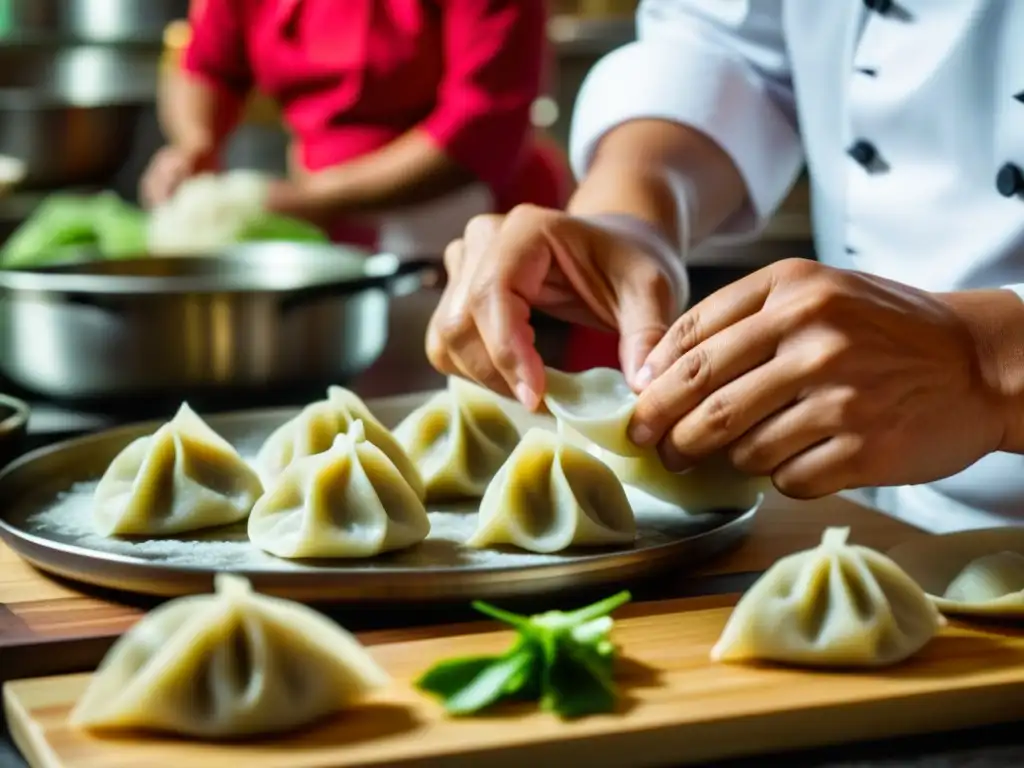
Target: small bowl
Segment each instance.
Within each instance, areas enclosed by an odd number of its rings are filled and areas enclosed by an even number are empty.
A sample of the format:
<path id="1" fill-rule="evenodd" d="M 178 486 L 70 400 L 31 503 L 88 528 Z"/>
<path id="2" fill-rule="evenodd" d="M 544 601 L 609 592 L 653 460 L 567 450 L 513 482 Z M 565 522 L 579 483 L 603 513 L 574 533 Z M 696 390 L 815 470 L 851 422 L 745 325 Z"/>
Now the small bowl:
<path id="1" fill-rule="evenodd" d="M 0 467 L 4 466 L 19 454 L 26 438 L 30 413 L 30 407 L 23 401 L 7 395 L 0 394 Z"/>

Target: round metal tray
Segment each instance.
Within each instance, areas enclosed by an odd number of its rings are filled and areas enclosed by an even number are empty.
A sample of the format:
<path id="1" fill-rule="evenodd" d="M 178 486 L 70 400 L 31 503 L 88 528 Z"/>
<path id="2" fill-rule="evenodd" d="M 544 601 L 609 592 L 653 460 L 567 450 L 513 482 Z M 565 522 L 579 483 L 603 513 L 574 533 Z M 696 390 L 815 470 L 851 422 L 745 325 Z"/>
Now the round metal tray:
<path id="1" fill-rule="evenodd" d="M 214 573 L 228 571 L 246 576 L 259 591 L 297 600 L 335 602 L 384 601 L 405 602 L 522 596 L 623 581 L 667 570 L 691 569 L 736 547 L 747 535 L 760 501 L 750 510 L 692 516 L 629 490 L 638 522 L 638 538 L 633 547 L 540 556 L 511 550 L 470 551 L 459 543 L 472 527 L 476 505 L 453 507 L 428 506 L 433 529 L 428 540 L 410 550 L 364 561 L 285 561 L 266 554 L 249 544 L 244 524 L 171 539 L 104 539 L 91 531 L 91 489 L 114 456 L 133 439 L 153 432 L 161 422 L 146 422 L 60 443 L 27 454 L 0 473 L 0 535 L 18 554 L 38 568 L 66 578 L 101 587 L 167 597 L 211 591 Z M 274 409 L 210 416 L 205 420 L 249 458 L 272 430 L 296 414 L 298 409 Z M 366 402 L 383 424 L 392 427 L 434 393 L 419 394 Z M 520 426 L 554 426 L 550 417 L 531 414 L 510 402 L 509 413 Z"/>

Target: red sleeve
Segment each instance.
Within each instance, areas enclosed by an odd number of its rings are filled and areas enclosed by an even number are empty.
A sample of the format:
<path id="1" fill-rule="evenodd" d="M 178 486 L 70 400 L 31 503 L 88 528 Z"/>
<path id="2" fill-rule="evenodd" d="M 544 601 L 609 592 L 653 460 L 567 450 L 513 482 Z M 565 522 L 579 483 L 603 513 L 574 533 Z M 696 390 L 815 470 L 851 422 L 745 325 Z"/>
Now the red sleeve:
<path id="1" fill-rule="evenodd" d="M 182 64 L 184 71 L 216 87 L 221 88 L 239 97 L 245 96 L 252 87 L 252 74 L 250 66 L 245 35 L 245 0 L 192 0 L 190 13 L 191 39 L 185 51 Z"/>
<path id="2" fill-rule="evenodd" d="M 498 187 L 508 178 L 531 131 L 530 117 L 532 104 L 539 95 L 546 63 L 546 4 L 544 0 L 448 0 L 442 5 L 446 71 L 439 90 L 437 107 L 421 126 L 453 159 L 492 187 Z"/>

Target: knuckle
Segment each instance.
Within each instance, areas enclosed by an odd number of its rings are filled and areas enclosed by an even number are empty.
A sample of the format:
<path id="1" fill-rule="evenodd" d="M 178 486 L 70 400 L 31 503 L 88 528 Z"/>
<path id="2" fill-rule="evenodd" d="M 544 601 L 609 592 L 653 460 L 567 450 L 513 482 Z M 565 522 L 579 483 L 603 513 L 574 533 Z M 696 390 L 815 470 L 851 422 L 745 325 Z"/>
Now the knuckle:
<path id="1" fill-rule="evenodd" d="M 720 393 L 716 394 L 706 399 L 701 407 L 701 424 L 706 431 L 717 437 L 728 437 L 735 423 L 735 407 L 728 397 Z"/>
<path id="2" fill-rule="evenodd" d="M 711 378 L 711 366 L 709 357 L 706 351 L 699 346 L 691 350 L 682 352 L 680 360 L 680 372 L 685 384 L 692 389 L 699 389 L 705 386 Z"/>
<path id="3" fill-rule="evenodd" d="M 729 449 L 728 456 L 733 465 L 739 470 L 746 473 L 759 476 L 769 473 L 774 467 L 772 460 L 773 453 L 769 445 L 759 440 L 751 440 L 736 444 Z"/>
<path id="4" fill-rule="evenodd" d="M 457 348 L 472 336 L 474 326 L 471 316 L 464 312 L 452 312 L 439 319 L 437 327 L 441 340 L 449 347 Z"/>
<path id="5" fill-rule="evenodd" d="M 821 265 L 814 261 L 797 258 L 787 258 L 775 263 L 771 268 L 775 274 L 773 275 L 781 282 L 790 282 L 801 281 L 818 274 L 821 269 Z"/>
<path id="6" fill-rule="evenodd" d="M 496 368 L 502 371 L 515 371 L 518 361 L 513 349 L 510 345 L 502 343 L 495 348 L 491 356 Z"/>

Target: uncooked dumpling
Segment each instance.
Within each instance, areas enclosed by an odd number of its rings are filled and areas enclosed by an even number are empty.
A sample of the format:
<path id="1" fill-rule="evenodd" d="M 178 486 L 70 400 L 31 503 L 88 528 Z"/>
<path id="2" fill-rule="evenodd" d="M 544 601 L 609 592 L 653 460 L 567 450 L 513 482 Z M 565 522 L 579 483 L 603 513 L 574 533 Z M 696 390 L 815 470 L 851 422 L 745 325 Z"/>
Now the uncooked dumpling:
<path id="1" fill-rule="evenodd" d="M 372 691 L 389 683 L 388 676 L 350 634 L 316 611 L 296 603 L 253 593 L 247 580 L 222 573 L 215 578 L 216 593 L 175 599 L 147 614 L 112 646 L 71 715 L 71 724 L 91 730 L 152 730 L 209 739 L 267 735 L 298 729 L 351 706 Z"/>
<path id="2" fill-rule="evenodd" d="M 366 439 L 362 421 L 356 420 L 345 434 L 338 435 L 332 448 L 325 452 L 293 461 L 277 478 L 254 508 L 248 522 L 249 539 L 260 549 L 283 558 L 363 558 L 412 546 L 424 540 L 430 531 L 430 523 L 422 501 L 384 452 Z"/>
<path id="3" fill-rule="evenodd" d="M 681 474 L 668 471 L 653 450 L 646 456 L 629 458 L 617 455 L 594 446 L 591 452 L 611 469 L 624 484 L 641 490 L 655 498 L 678 507 L 690 514 L 745 511 L 757 505 L 761 495 L 771 489 L 771 478 L 750 476 L 734 468 L 722 453 L 704 460 Z"/>
<path id="4" fill-rule="evenodd" d="M 422 478 L 413 463 L 391 433 L 375 418 L 362 400 L 352 392 L 341 387 L 333 386 L 328 389 L 327 399 L 308 405 L 295 417 L 273 432 L 259 451 L 255 465 L 265 485 L 269 485 L 294 460 L 324 452 L 331 448 L 337 436 L 348 431 L 354 421 L 361 420 L 364 425 L 366 439 L 384 452 L 400 472 L 420 499 L 425 498 Z"/>
<path id="5" fill-rule="evenodd" d="M 604 463 L 608 465 L 622 482 L 667 503 L 675 505 L 692 514 L 720 511 L 748 510 L 757 504 L 759 496 L 771 487 L 770 479 L 750 476 L 737 470 L 721 455 L 704 461 L 682 473 L 673 473 L 665 468 L 655 448 L 640 448 L 629 440 L 627 431 L 637 400 L 621 372 L 606 368 L 593 369 L 579 374 L 568 374 L 548 368 L 546 372 L 547 388 L 545 403 L 560 425 L 578 433 L 594 445 L 593 453 Z"/>
<path id="6" fill-rule="evenodd" d="M 520 435 L 518 429 L 501 406 L 496 395 L 464 380 L 451 377 L 446 390 L 436 395 L 406 418 L 394 431 L 395 437 L 415 463 L 425 483 L 428 501 L 481 498 L 488 484 L 517 445 Z"/>
<path id="7" fill-rule="evenodd" d="M 480 506 L 478 529 L 467 543 L 473 547 L 508 544 L 536 553 L 553 553 L 572 547 L 604 546 L 633 543 L 636 533 L 634 514 L 621 483 L 610 469 L 584 450 L 569 443 L 555 433 L 535 428 L 528 431 L 487 489 Z"/>
<path id="8" fill-rule="evenodd" d="M 263 490 L 259 478 L 232 446 L 209 427 L 187 404 L 183 404 L 174 418 L 152 435 L 136 439 L 116 456 L 101 479 L 95 492 L 93 514 L 94 524 L 100 535 L 168 535 L 235 523 L 246 518 Z"/>
<path id="9" fill-rule="evenodd" d="M 760 660 L 811 667 L 878 667 L 899 663 L 921 650 L 944 624 L 944 619 L 919 586 L 889 558 L 868 548 L 847 543 L 848 528 L 829 528 L 818 547 L 791 555 L 775 563 L 739 601 L 711 654 L 712 659 L 726 662 Z"/>
<path id="10" fill-rule="evenodd" d="M 1014 552 L 1005 551 L 977 558 L 970 562 L 951 583 L 943 595 L 944 599 L 949 601 L 972 604 L 983 603 L 1012 597 L 1024 601 L 1024 555 Z"/>
<path id="11" fill-rule="evenodd" d="M 547 368 L 544 403 L 560 423 L 574 430 L 597 446 L 613 454 L 628 457 L 642 457 L 647 452 L 633 443 L 627 436 L 627 430 L 638 398 L 629 386 L 621 372 L 610 368 L 595 368 L 574 375 Z"/>

